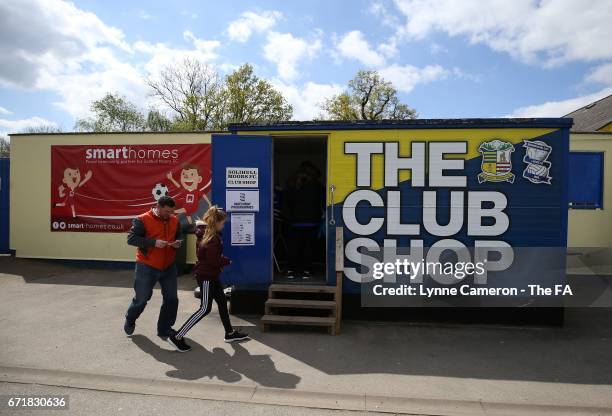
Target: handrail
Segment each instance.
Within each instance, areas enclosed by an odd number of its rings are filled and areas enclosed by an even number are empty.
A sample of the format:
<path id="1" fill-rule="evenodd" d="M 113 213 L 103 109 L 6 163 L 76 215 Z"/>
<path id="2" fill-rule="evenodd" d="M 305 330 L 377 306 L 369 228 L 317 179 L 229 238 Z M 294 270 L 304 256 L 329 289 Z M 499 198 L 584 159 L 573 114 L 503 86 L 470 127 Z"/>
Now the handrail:
<path id="1" fill-rule="evenodd" d="M 336 299 L 336 321 L 335 334 L 339 334 L 341 329 L 342 311 L 342 307 L 344 264 L 344 252 L 343 231 L 343 227 L 335 227 L 335 261 L 336 283 L 336 291 L 335 295 Z"/>

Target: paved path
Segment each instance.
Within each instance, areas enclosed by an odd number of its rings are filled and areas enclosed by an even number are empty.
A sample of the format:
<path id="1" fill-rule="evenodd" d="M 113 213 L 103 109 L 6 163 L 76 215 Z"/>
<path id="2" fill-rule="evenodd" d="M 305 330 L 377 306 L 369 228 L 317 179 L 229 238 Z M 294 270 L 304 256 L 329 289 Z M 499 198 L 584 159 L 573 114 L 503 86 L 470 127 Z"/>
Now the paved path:
<path id="1" fill-rule="evenodd" d="M 83 389 L 18 384 L 14 383 L 0 383 L 0 392 L 4 394 L 23 395 L 67 395 L 69 400 L 69 408 L 65 410 L 55 410 L 49 414 L 56 416 L 80 415 L 93 416 L 107 416 L 111 415 L 134 416 L 172 415 L 177 414 L 190 416 L 197 415 L 232 416 L 238 415 L 263 416 L 378 416 L 387 414 L 361 411 L 350 411 L 267 405 L 229 401 L 191 399 L 179 397 L 154 396 L 143 394 L 121 393 Z M 4 409 L 0 414 L 27 416 L 25 415 L 40 416 L 45 413 L 40 410 L 14 410 Z"/>
<path id="2" fill-rule="evenodd" d="M 565 328 L 513 328 L 429 325 L 417 326 L 346 322 L 342 335 L 335 337 L 313 330 L 259 332 L 256 317 L 243 319 L 233 317 L 233 321 L 251 332 L 253 340 L 239 344 L 222 343 L 222 329 L 215 312 L 188 334 L 194 350 L 185 354 L 176 353 L 155 336 L 155 323 L 161 298 L 157 290 L 140 320 L 134 337 L 126 337 L 122 331 L 123 314 L 131 295 L 131 272 L 123 270 L 91 270 L 41 262 L 0 258 L 0 363 L 3 381 L 92 388 L 103 391 L 114 391 L 111 385 L 136 386 L 126 392 L 212 399 L 211 393 L 227 392 L 223 399 L 251 403 L 427 414 L 612 414 L 612 313 L 604 310 L 569 311 Z M 193 285 L 190 277 L 181 279 L 179 321 L 188 317 L 197 304 L 190 290 Z M 183 394 L 195 390 L 195 395 Z"/>

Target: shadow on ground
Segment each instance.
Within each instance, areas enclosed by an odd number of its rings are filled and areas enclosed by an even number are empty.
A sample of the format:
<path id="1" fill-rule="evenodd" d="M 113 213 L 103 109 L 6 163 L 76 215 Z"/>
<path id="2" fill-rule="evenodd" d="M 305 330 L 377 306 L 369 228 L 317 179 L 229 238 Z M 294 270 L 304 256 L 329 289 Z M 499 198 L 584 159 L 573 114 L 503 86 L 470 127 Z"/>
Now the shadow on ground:
<path id="1" fill-rule="evenodd" d="M 370 374 L 383 374 L 588 384 L 612 385 L 612 310 L 603 308 L 566 308 L 564 326 L 538 328 L 434 324 L 428 325 L 411 325 L 403 323 L 381 324 L 359 321 L 345 322 L 341 336 L 331 336 L 315 329 L 307 330 L 280 328 L 264 333 L 255 328 L 249 328 L 250 336 L 268 348 L 271 354 L 251 355 L 245 346 L 235 345 L 232 355 L 218 347 L 210 351 L 192 341 L 194 352 L 182 354 L 162 349 L 144 336 L 134 336 L 133 342 L 157 360 L 174 368 L 167 374 L 171 377 L 192 380 L 208 377 L 235 383 L 245 376 L 264 386 L 287 388 L 294 388 L 300 379 L 297 375 L 279 372 L 273 360 L 278 356 L 285 355 L 329 375 Z M 132 272 L 128 270 L 95 270 L 71 267 L 53 262 L 0 258 L 0 272 L 21 276 L 28 283 L 113 287 L 131 287 Z M 179 279 L 180 289 L 191 290 L 194 282 L 190 276 Z M 259 326 L 259 316 L 241 317 Z M 410 321 L 410 310 L 406 310 L 405 321 Z M 453 309 L 448 307 L 448 313 L 453 314 Z M 483 309 L 482 314 L 490 313 Z"/>
<path id="2" fill-rule="evenodd" d="M 295 389 L 301 377 L 293 374 L 278 371 L 270 356 L 266 354 L 253 355 L 240 343 L 230 343 L 234 354 L 230 354 L 225 350 L 218 347 L 208 350 L 193 340 L 188 341 L 193 350 L 184 354 L 161 348 L 144 335 L 135 335 L 131 337 L 135 345 L 158 361 L 175 368 L 166 373 L 168 377 L 186 380 L 198 380 L 203 378 L 216 379 L 224 382 L 233 383 L 240 381 L 244 376 L 263 386 L 276 388 Z"/>
<path id="3" fill-rule="evenodd" d="M 561 328 L 531 328 L 459 325 L 420 325 L 353 322 L 344 324 L 343 334 L 333 337 L 311 329 L 300 330 L 280 327 L 264 333 L 254 332 L 251 337 L 271 348 L 329 374 L 365 374 L 372 373 L 527 381 L 612 385 L 612 361 L 609 356 L 612 349 L 612 310 L 600 308 L 566 310 L 565 326 Z M 254 324 L 259 324 L 257 319 L 243 317 Z"/>
<path id="4" fill-rule="evenodd" d="M 127 262 L 115 267 L 108 266 L 104 268 L 100 266 L 101 262 L 53 261 L 34 259 L 24 259 L 7 257 L 0 257 L 0 272 L 21 276 L 26 283 L 72 285 L 129 288 L 133 287 L 133 265 Z M 183 275 L 178 277 L 178 290 L 193 290 L 197 285 L 192 275 Z"/>

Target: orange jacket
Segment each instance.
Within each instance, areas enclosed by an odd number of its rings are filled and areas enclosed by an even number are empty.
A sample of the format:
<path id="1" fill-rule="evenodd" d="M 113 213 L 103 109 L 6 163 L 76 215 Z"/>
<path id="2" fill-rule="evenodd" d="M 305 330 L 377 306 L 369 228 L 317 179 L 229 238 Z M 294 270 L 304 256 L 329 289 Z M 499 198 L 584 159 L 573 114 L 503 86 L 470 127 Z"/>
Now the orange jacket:
<path id="1" fill-rule="evenodd" d="M 180 239 L 181 235 L 181 231 L 179 222 L 176 216 L 171 216 L 168 220 L 163 220 L 155 214 L 154 210 L 150 210 L 134 219 L 128 237 L 128 244 L 138 247 L 136 258 L 136 262 L 144 264 L 159 270 L 164 270 L 172 265 L 175 261 L 176 249 L 168 246 L 163 248 L 159 248 L 155 247 L 155 240 L 162 240 L 170 242 Z"/>

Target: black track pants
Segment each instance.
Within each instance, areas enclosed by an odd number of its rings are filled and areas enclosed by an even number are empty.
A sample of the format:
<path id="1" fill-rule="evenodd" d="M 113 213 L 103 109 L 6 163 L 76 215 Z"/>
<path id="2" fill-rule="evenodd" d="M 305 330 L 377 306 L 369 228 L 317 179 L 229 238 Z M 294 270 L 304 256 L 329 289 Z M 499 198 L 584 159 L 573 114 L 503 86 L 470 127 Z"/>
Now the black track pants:
<path id="1" fill-rule="evenodd" d="M 230 320 L 229 313 L 227 307 L 227 301 L 221 284 L 219 280 L 212 280 L 200 282 L 201 302 L 201 306 L 182 326 L 178 331 L 176 335 L 177 338 L 181 338 L 185 336 L 189 330 L 211 311 L 213 298 L 217 304 L 220 317 L 226 333 L 231 333 L 233 330 Z"/>

